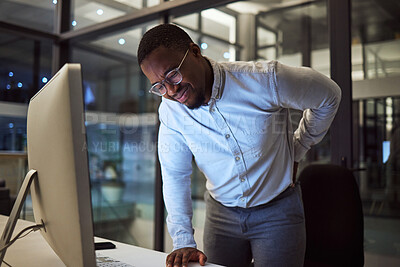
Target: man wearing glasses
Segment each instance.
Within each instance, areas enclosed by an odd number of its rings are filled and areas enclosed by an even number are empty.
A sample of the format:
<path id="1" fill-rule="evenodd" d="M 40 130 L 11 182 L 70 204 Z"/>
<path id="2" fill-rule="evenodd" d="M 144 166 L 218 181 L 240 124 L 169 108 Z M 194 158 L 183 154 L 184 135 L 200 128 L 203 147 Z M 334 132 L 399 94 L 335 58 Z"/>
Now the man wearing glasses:
<path id="1" fill-rule="evenodd" d="M 207 261 L 223 265 L 245 267 L 254 261 L 254 266 L 302 266 L 305 252 L 305 228 L 300 186 L 294 182 L 298 162 L 310 148 L 324 137 L 336 113 L 341 97 L 341 90 L 332 80 L 309 68 L 296 68 L 287 66 L 275 61 L 218 63 L 202 55 L 200 49 L 182 29 L 170 24 L 162 24 L 151 29 L 143 36 L 138 49 L 138 62 L 143 72 L 152 84 L 149 92 L 163 97 L 159 110 L 160 123 L 158 149 L 162 171 L 164 199 L 168 213 L 167 222 L 169 232 L 173 240 L 174 251 L 167 256 L 166 266 L 187 266 L 189 261 L 199 261 L 202 266 Z M 206 216 L 204 232 L 204 253 L 198 250 L 193 236 L 190 179 L 193 155 L 197 165 L 207 178 L 205 199 L 206 203 Z M 293 132 L 289 109 L 304 110 L 298 129 Z"/>

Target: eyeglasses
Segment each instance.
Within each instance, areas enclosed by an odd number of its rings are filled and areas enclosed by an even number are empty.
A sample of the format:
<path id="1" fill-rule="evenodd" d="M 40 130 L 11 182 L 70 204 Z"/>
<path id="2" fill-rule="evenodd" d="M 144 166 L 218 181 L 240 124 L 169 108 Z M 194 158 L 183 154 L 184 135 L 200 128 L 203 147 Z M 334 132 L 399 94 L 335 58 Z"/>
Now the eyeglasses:
<path id="1" fill-rule="evenodd" d="M 164 84 L 165 82 L 171 85 L 176 85 L 182 82 L 183 77 L 180 71 L 180 67 L 181 67 L 189 51 L 189 49 L 188 49 L 178 67 L 168 72 L 163 80 L 160 82 L 155 83 L 150 89 L 149 92 L 155 94 L 159 96 L 163 96 L 167 93 L 167 89 L 165 85 Z"/>

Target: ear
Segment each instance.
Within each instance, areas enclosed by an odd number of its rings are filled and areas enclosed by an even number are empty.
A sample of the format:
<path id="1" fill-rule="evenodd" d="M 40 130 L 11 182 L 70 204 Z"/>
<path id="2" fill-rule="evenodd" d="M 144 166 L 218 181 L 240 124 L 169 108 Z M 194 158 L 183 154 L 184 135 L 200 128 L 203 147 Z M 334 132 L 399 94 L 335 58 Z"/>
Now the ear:
<path id="1" fill-rule="evenodd" d="M 195 43 L 191 43 L 190 46 L 190 50 L 196 58 L 197 57 L 201 57 L 202 55 L 201 56 L 201 51 L 200 47 L 196 44 Z"/>

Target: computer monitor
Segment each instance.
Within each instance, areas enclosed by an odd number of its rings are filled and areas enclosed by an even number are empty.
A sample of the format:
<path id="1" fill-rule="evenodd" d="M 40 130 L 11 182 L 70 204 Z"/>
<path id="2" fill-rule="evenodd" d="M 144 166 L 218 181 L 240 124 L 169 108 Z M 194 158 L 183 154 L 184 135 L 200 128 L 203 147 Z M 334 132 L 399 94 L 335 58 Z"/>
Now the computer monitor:
<path id="1" fill-rule="evenodd" d="M 28 161 L 30 170 L 21 189 L 12 212 L 1 239 L 2 243 L 8 243 L 26 195 L 30 187 L 35 220 L 37 224 L 43 223 L 45 227 L 40 230 L 42 235 L 55 252 L 67 266 L 96 266 L 93 231 L 90 185 L 86 144 L 86 133 L 84 121 L 84 110 L 81 71 L 80 64 L 66 64 L 54 76 L 30 101 L 28 109 L 27 122 L 27 139 Z"/>

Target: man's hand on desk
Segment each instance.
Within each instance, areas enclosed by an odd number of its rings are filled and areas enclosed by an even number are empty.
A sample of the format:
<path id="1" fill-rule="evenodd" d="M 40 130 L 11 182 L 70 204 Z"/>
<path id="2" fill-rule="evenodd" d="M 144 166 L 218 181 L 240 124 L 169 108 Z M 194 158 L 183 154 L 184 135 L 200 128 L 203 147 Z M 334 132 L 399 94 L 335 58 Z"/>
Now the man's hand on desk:
<path id="1" fill-rule="evenodd" d="M 169 267 L 186 267 L 188 266 L 188 262 L 193 261 L 201 263 L 199 264 L 203 266 L 204 266 L 207 259 L 206 255 L 202 252 L 201 251 L 191 247 L 187 247 L 185 248 L 177 249 L 169 254 L 166 259 L 166 266 Z"/>

